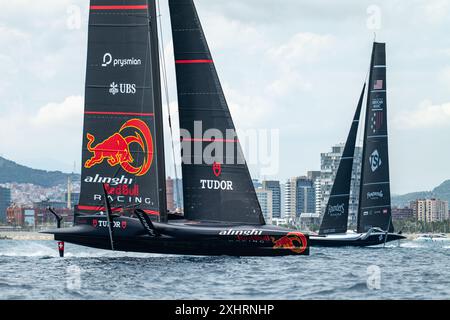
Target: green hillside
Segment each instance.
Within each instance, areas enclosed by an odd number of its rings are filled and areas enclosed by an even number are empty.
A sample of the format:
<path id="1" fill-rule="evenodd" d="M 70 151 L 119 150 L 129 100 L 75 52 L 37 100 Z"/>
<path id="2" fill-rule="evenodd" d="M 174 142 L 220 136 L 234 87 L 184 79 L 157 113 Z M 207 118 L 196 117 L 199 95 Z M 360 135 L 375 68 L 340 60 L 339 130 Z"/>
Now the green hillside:
<path id="1" fill-rule="evenodd" d="M 395 206 L 401 207 L 409 205 L 409 202 L 417 199 L 424 198 L 432 198 L 432 197 L 448 201 L 450 202 L 450 180 L 447 180 L 431 191 L 426 191 L 410 193 L 403 195 L 392 196 L 392 205 Z"/>
<path id="2" fill-rule="evenodd" d="M 0 157 L 0 183 L 30 183 L 41 186 L 46 187 L 50 187 L 59 185 L 67 183 L 67 180 L 70 175 L 74 181 L 81 179 L 79 174 L 68 174 L 58 171 L 49 171 L 34 169 L 21 165 L 9 160 Z"/>

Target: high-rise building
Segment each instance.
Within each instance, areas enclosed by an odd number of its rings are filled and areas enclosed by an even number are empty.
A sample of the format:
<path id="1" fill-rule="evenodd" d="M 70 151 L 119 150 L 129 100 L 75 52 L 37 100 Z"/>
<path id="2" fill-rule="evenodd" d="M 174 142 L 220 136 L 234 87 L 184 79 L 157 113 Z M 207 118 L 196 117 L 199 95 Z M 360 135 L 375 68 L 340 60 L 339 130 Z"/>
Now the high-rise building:
<path id="1" fill-rule="evenodd" d="M 7 209 L 11 204 L 11 189 L 7 188 L 0 187 L 0 223 L 6 223 Z"/>
<path id="2" fill-rule="evenodd" d="M 174 180 L 170 177 L 169 176 L 166 180 L 166 192 L 167 210 L 170 212 L 174 212 L 175 210 L 174 191 Z"/>
<path id="3" fill-rule="evenodd" d="M 272 191 L 272 202 L 273 218 L 281 218 L 281 191 L 280 182 L 278 181 L 263 181 L 262 183 L 262 187 L 263 189 Z"/>
<path id="4" fill-rule="evenodd" d="M 285 206 L 286 201 L 285 198 L 285 189 L 286 187 L 284 183 L 280 183 L 280 191 L 281 207 L 280 205 L 281 213 L 281 219 L 285 218 L 285 211 L 286 213 Z"/>
<path id="5" fill-rule="evenodd" d="M 175 208 L 177 211 L 183 211 L 184 204 L 183 201 L 183 186 L 182 179 L 176 178 L 177 179 L 173 179 L 173 187 L 174 185 L 173 192 L 174 196 Z"/>
<path id="6" fill-rule="evenodd" d="M 295 177 L 291 178 L 286 182 L 284 196 L 285 194 L 285 212 L 284 217 L 291 221 L 298 219 L 302 213 L 314 213 L 316 209 L 315 196 L 315 191 L 314 182 L 303 175 L 302 177 Z"/>
<path id="7" fill-rule="evenodd" d="M 321 171 L 308 171 L 307 174 L 307 178 L 312 181 L 313 181 L 313 182 L 321 177 Z"/>
<path id="8" fill-rule="evenodd" d="M 410 207 L 413 209 L 414 215 L 419 221 L 429 222 L 444 221 L 450 219 L 449 214 L 449 206 L 448 201 L 444 201 L 437 199 L 419 199 L 411 202 Z"/>
<path id="9" fill-rule="evenodd" d="M 321 154 L 321 171 L 319 181 L 316 182 L 316 212 L 320 209 L 321 215 L 325 212 L 331 191 L 339 166 L 341 157 L 344 150 L 345 144 L 339 144 L 331 147 L 331 152 Z M 359 190 L 361 175 L 362 147 L 356 147 L 355 149 L 353 166 L 351 178 L 351 185 L 349 205 L 349 225 L 356 225 L 357 214 L 359 198 Z"/>
<path id="10" fill-rule="evenodd" d="M 177 179 L 179 178 L 174 179 L 170 177 L 169 176 L 166 180 L 166 193 L 167 209 L 172 212 L 182 212 L 183 210 L 183 190 L 182 179 Z"/>
<path id="11" fill-rule="evenodd" d="M 314 185 L 313 181 L 305 177 L 299 177 L 296 182 L 296 217 L 298 218 L 303 213 L 315 213 L 315 192 Z"/>
<path id="12" fill-rule="evenodd" d="M 80 197 L 80 193 L 78 192 L 69 192 L 71 193 L 66 192 L 64 195 L 64 200 L 67 204 L 67 206 L 68 208 L 70 203 L 70 208 L 73 209 L 74 207 L 74 206 L 78 205 Z M 69 197 L 70 195 L 70 199 Z"/>
<path id="13" fill-rule="evenodd" d="M 288 220 L 286 221 L 291 221 L 295 220 L 296 216 L 296 177 L 287 180 L 284 186 L 284 205 L 285 209 L 284 214 L 284 218 Z"/>
<path id="14" fill-rule="evenodd" d="M 273 212 L 273 200 L 272 198 L 273 194 L 271 190 L 268 190 L 260 188 L 255 190 L 258 200 L 259 201 L 264 218 L 267 224 L 272 224 Z"/>

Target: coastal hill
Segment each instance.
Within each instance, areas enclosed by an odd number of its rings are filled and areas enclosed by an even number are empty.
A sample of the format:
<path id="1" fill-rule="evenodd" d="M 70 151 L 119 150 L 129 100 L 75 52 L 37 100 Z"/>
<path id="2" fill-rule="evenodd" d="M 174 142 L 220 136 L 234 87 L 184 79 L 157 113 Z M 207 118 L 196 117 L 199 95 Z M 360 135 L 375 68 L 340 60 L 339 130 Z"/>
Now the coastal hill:
<path id="1" fill-rule="evenodd" d="M 7 159 L 0 157 L 0 183 L 29 183 L 44 187 L 51 187 L 66 184 L 69 176 L 74 181 L 80 180 L 80 174 L 68 174 L 58 171 L 49 171 L 34 169 L 21 165 Z"/>
<path id="2" fill-rule="evenodd" d="M 450 201 L 450 180 L 445 180 L 442 184 L 430 191 L 415 192 L 402 195 L 392 195 L 392 205 L 400 207 L 408 206 L 410 201 L 423 198 L 437 198 L 441 200 Z"/>

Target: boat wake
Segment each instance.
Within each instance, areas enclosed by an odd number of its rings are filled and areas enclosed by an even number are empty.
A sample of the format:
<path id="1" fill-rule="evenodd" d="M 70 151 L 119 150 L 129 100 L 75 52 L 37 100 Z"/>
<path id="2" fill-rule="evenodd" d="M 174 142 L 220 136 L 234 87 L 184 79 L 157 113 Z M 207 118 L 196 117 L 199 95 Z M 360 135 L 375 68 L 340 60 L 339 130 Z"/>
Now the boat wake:
<path id="1" fill-rule="evenodd" d="M 59 255 L 56 249 L 44 244 L 31 241 L 5 241 L 0 244 L 0 256 L 11 257 L 50 257 Z"/>
<path id="2" fill-rule="evenodd" d="M 423 248 L 425 247 L 423 243 L 418 243 L 413 241 L 409 241 L 407 242 L 402 242 L 400 245 L 401 248 Z"/>
<path id="3" fill-rule="evenodd" d="M 44 242 L 40 241 L 6 241 L 0 242 L 0 257 L 30 257 L 53 258 L 59 258 L 59 254 L 56 245 L 55 241 L 48 241 Z M 76 245 L 66 244 L 66 252 L 65 257 L 68 258 L 154 258 L 164 256 L 159 254 L 140 253 L 111 251 L 91 248 L 87 249 Z"/>

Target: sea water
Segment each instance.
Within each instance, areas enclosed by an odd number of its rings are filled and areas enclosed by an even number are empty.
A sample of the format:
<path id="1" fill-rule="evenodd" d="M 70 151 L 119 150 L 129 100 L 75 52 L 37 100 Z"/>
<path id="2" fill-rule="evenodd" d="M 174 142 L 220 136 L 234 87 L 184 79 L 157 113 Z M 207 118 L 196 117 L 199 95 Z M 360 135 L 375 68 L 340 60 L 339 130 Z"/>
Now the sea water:
<path id="1" fill-rule="evenodd" d="M 56 241 L 26 241 L 0 240 L 0 299 L 236 299 L 450 299 L 450 243 L 421 243 L 414 241 L 403 241 L 399 244 L 390 242 L 386 247 L 354 248 L 311 248 L 311 256 L 265 257 L 204 257 L 114 252 L 87 248 L 66 243 L 66 258 L 59 258 Z"/>

